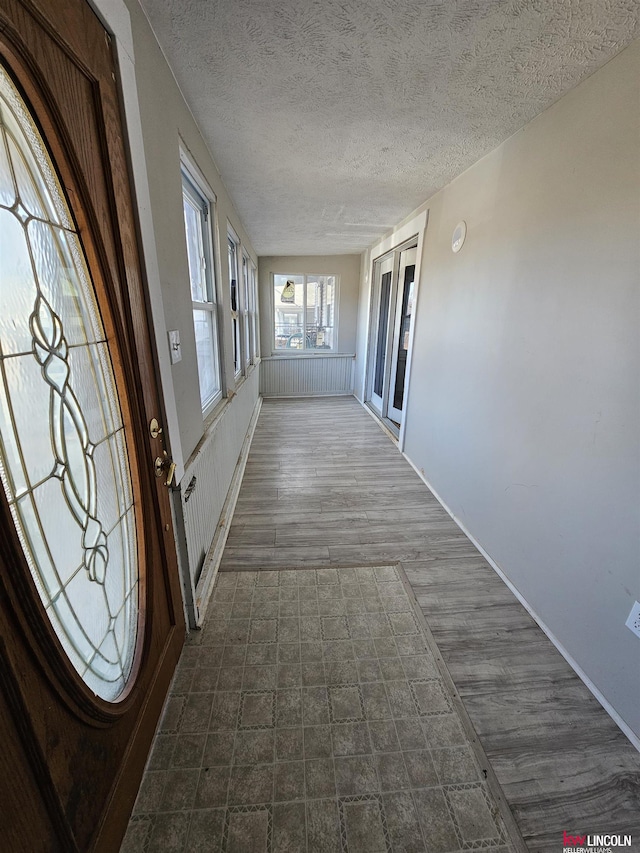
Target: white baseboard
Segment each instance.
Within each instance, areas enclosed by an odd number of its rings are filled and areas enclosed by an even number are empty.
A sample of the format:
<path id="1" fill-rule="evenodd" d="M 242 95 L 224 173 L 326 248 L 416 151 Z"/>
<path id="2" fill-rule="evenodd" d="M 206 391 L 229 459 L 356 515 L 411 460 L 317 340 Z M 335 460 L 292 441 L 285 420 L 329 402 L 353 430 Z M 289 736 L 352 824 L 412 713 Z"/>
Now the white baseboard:
<path id="1" fill-rule="evenodd" d="M 213 589 L 232 521 L 251 445 L 262 403 L 262 397 L 258 396 L 242 447 L 222 510 L 219 522 L 214 537 L 205 557 L 200 579 L 196 587 L 195 604 L 195 616 L 198 627 L 202 626 Z"/>
<path id="2" fill-rule="evenodd" d="M 413 462 L 406 453 L 402 452 L 403 456 L 451 518 L 474 545 L 518 600 L 603 708 L 625 735 L 636 749 L 640 752 L 640 737 L 631 729 L 551 631 L 529 604 L 525 598 L 510 580 L 501 568 L 451 510 L 446 503 L 432 486 L 423 473 Z"/>
<path id="3" fill-rule="evenodd" d="M 352 390 L 340 390 L 338 391 L 312 392 L 306 393 L 299 393 L 287 395 L 285 394 L 272 393 L 261 391 L 259 395 L 265 399 L 274 400 L 282 399 L 286 400 L 307 399 L 321 397 L 354 396 Z"/>

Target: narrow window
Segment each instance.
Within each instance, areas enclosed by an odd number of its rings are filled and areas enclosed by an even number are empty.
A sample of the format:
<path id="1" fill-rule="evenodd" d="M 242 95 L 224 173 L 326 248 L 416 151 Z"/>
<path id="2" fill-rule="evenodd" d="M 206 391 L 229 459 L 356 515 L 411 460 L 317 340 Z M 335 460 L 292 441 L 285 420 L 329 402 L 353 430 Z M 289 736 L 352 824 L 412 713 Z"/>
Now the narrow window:
<path id="1" fill-rule="evenodd" d="M 240 298 L 240 291 L 238 269 L 238 251 L 239 245 L 231 234 L 228 234 L 228 256 L 230 291 L 233 348 L 234 356 L 234 374 L 237 379 L 241 374 L 243 369 L 242 354 L 242 340 Z"/>
<path id="2" fill-rule="evenodd" d="M 251 324 L 251 306 L 250 289 L 249 260 L 247 255 L 243 251 L 242 260 L 242 274 L 241 313 L 242 318 L 244 361 L 245 368 L 247 368 L 252 361 Z"/>
<path id="3" fill-rule="evenodd" d="M 201 192 L 188 174 L 183 171 L 182 181 L 184 214 L 197 360 L 202 411 L 206 417 L 222 396 L 221 367 L 219 347 L 217 304 L 210 225 L 210 202 Z"/>
<path id="4" fill-rule="evenodd" d="M 259 336 L 258 307 L 257 280 L 256 267 L 249 259 L 249 280 L 250 302 L 250 312 L 251 318 L 250 322 L 251 346 L 251 359 L 254 364 L 259 354 Z"/>

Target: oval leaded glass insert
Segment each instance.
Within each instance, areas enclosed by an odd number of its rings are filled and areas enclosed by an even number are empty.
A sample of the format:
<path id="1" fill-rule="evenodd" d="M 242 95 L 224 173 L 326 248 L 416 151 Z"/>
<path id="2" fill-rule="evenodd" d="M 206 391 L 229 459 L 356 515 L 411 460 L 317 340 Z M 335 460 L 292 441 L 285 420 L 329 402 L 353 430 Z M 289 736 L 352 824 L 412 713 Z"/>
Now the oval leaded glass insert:
<path id="1" fill-rule="evenodd" d="M 121 694 L 130 675 L 135 648 L 138 616 L 138 572 L 133 498 L 123 423 L 108 346 L 87 264 L 54 168 L 35 123 L 13 82 L 0 65 L 0 476 L 29 568 L 53 628 L 76 670 L 96 695 L 113 702 Z"/>

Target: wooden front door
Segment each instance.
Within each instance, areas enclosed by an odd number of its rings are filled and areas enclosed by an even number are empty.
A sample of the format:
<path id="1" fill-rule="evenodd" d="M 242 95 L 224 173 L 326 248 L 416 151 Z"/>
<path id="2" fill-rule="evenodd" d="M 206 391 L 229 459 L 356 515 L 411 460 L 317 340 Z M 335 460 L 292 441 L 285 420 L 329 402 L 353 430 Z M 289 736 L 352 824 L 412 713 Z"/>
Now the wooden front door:
<path id="1" fill-rule="evenodd" d="M 84 0 L 0 0 L 0 481 L 0 847 L 10 853 L 117 851 L 125 830 L 159 715 L 184 639 L 185 630 L 167 486 L 154 473 L 154 459 L 164 454 L 163 435 L 152 437 L 148 424 L 161 415 L 153 345 L 138 252 L 117 86 L 118 75 L 110 38 Z"/>

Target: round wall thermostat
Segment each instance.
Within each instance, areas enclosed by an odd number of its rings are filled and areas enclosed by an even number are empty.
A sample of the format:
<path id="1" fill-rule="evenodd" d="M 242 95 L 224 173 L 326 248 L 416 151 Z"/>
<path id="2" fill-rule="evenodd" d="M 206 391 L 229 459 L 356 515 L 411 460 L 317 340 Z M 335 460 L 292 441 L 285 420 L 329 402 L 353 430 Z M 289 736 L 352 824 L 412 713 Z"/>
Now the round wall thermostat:
<path id="1" fill-rule="evenodd" d="M 451 246 L 453 253 L 458 253 L 464 244 L 467 229 L 465 221 L 460 221 L 456 226 L 453 233 Z"/>

